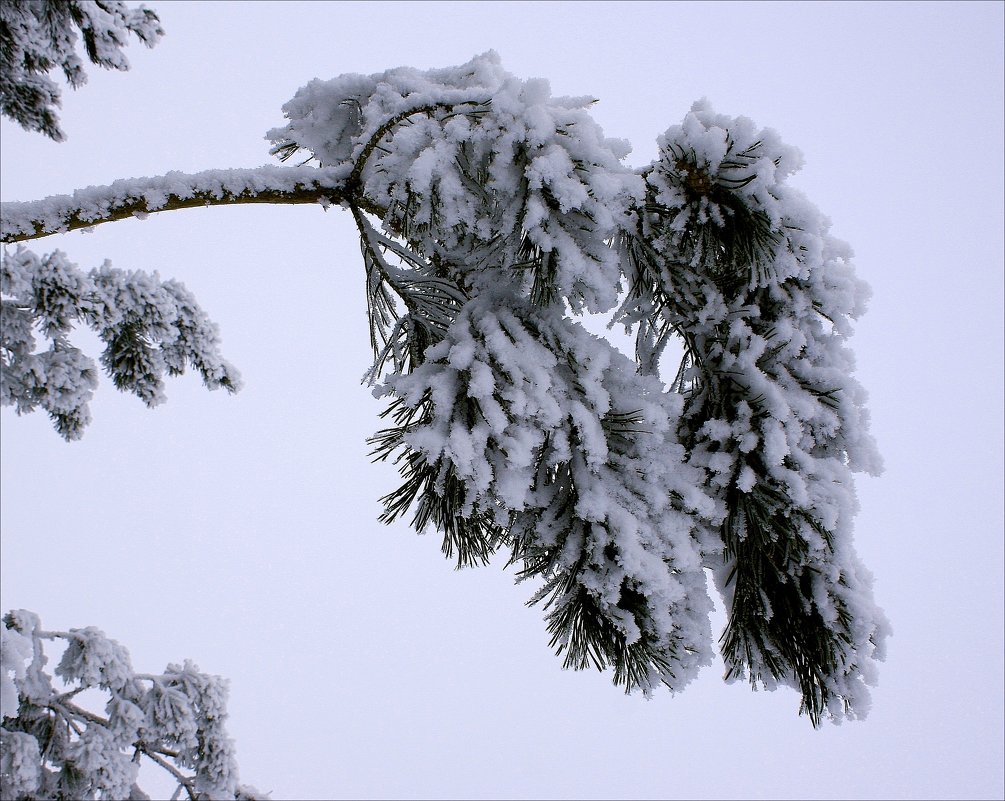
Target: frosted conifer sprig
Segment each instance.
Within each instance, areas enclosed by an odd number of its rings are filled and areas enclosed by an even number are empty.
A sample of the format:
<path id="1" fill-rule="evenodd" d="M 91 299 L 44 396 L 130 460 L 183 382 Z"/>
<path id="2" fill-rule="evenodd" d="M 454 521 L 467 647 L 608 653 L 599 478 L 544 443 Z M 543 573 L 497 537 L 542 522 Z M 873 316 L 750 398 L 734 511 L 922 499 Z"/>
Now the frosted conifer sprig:
<path id="1" fill-rule="evenodd" d="M 58 250 L 41 258 L 20 244 L 14 254 L 5 253 L 0 264 L 0 295 L 3 301 L 0 322 L 0 405 L 12 405 L 20 415 L 40 407 L 48 413 L 57 431 L 67 440 L 79 439 L 90 418 L 88 405 L 97 384 L 97 370 L 93 360 L 70 343 L 69 336 L 75 324 L 82 323 L 97 332 L 105 346 L 99 360 L 117 388 L 137 395 L 149 407 L 164 401 L 163 375 L 181 375 L 189 364 L 198 371 L 207 389 L 239 390 L 240 374 L 219 355 L 219 331 L 183 284 L 139 272 L 128 273 L 111 268 L 110 263 L 84 274 Z M 36 351 L 36 332 L 50 342 L 48 350 Z"/>
<path id="2" fill-rule="evenodd" d="M 77 29 L 82 34 L 86 54 L 91 62 L 105 68 L 127 70 L 130 64 L 121 50 L 131 32 L 148 47 L 153 47 L 164 34 L 156 13 L 142 6 L 132 9 L 117 0 L 11 0 L 0 4 L 0 112 L 30 131 L 40 132 L 58 142 L 65 139 L 56 111 L 61 103 L 60 89 L 47 75 L 52 69 L 60 68 L 71 87 L 78 88 L 88 80 L 82 62 L 76 51 Z"/>
<path id="3" fill-rule="evenodd" d="M 144 758 L 168 772 L 177 783 L 176 798 L 183 792 L 188 800 L 231 799 L 235 801 L 264 801 L 269 797 L 249 785 L 240 785 L 233 744 L 226 732 L 227 681 L 201 672 L 195 664 L 169 665 L 162 675 L 134 673 L 127 650 L 93 626 L 64 632 L 43 630 L 36 614 L 16 609 L 4 617 L 0 633 L 0 792 L 5 799 L 52 798 L 149 798 L 137 784 L 140 763 Z M 66 689 L 58 689 L 46 669 L 45 644 L 60 641 L 67 643 L 54 673 Z M 107 698 L 103 715 L 80 704 L 76 696 L 86 689 L 98 690 Z"/>
<path id="4" fill-rule="evenodd" d="M 623 572 L 624 544 L 641 535 L 656 552 L 674 542 L 655 521 L 670 509 L 682 515 L 704 565 L 713 568 L 732 615 L 723 640 L 729 676 L 796 686 L 812 721 L 865 713 L 873 657 L 880 657 L 887 624 L 869 600 L 868 578 L 849 549 L 847 526 L 854 509 L 848 470 L 871 465 L 859 387 L 847 375 L 846 318 L 858 312 L 842 247 L 828 238 L 819 214 L 783 182 L 801 163 L 798 153 L 748 121 L 717 116 L 703 103 L 660 139 L 661 157 L 637 175 L 620 164 L 624 153 L 586 115 L 584 102 L 549 98 L 543 82 L 513 80 L 490 55 L 453 70 L 399 70 L 311 83 L 286 108 L 291 123 L 272 134 L 279 153 L 309 150 L 322 167 L 346 166 L 359 181 L 347 191 L 362 232 L 354 197 L 384 209 L 383 230 L 405 268 L 434 271 L 461 293 L 442 318 L 457 317 L 387 375 L 384 390 L 396 396 L 388 413 L 396 423 L 374 439 L 378 458 L 396 454 L 406 483 L 384 498 L 389 521 L 416 503 L 415 525 L 433 522 L 444 534 L 444 552 L 480 564 L 502 545 L 544 584 L 535 598 L 545 604 L 553 643 L 571 667 L 615 665 L 615 681 L 628 687 L 681 686 L 691 674 L 678 661 L 706 653 L 687 639 L 696 627 L 666 622 L 704 607 L 675 607 L 657 588 Z M 713 512 L 682 504 L 677 490 L 636 506 L 619 470 L 573 453 L 568 461 L 548 461 L 555 443 L 521 404 L 508 406 L 506 386 L 525 390 L 527 362 L 570 351 L 555 314 L 611 308 L 624 275 L 630 292 L 617 317 L 638 332 L 637 370 L 658 375 L 660 357 L 671 337 L 680 336 L 686 352 L 666 398 L 683 404 L 661 446 L 662 457 L 683 446 L 682 464 L 702 472 Z M 597 497 L 631 510 L 642 527 L 589 510 Z M 561 448 L 591 449 L 577 419 L 557 437 Z M 580 386 L 595 343 L 570 362 L 569 387 Z M 507 332 L 502 338 L 475 334 L 474 316 Z M 663 553 L 670 576 L 689 575 L 679 567 L 680 554 Z M 501 444 L 506 417 L 525 438 Z M 606 412 L 594 408 L 589 429 L 603 431 Z M 365 260 L 371 275 L 390 274 L 373 256 Z M 687 596 L 699 600 L 705 588 L 696 578 Z M 631 417 L 635 410 L 628 400 L 612 413 Z M 520 359 L 499 350 L 508 336 Z M 549 466 L 525 478 L 524 463 Z M 372 291 L 387 320 L 391 303 Z"/>
<path id="5" fill-rule="evenodd" d="M 849 376 L 851 360 L 843 341 L 850 331 L 848 321 L 862 311 L 864 290 L 849 273 L 847 247 L 831 238 L 820 214 L 782 180 L 799 160 L 771 131 L 756 131 L 748 120 L 717 116 L 705 105 L 698 103 L 682 124 L 661 137 L 662 156 L 647 172 L 649 198 L 635 234 L 626 234 L 622 251 L 633 276 L 633 289 L 621 317 L 639 324 L 639 352 L 652 370 L 670 335 L 680 335 L 686 352 L 673 386 L 686 399 L 678 433 L 692 464 L 706 469 L 708 486 L 728 510 L 721 527 L 722 559 L 708 559 L 727 604 L 729 620 L 721 641 L 728 679 L 746 677 L 756 685 L 792 684 L 802 693 L 802 708 L 816 725 L 826 713 L 836 718 L 863 714 L 868 708 L 867 685 L 874 680 L 873 658 L 881 657 L 889 624 L 870 601 L 871 578 L 851 551 L 849 522 L 856 509 L 851 476 L 852 469 L 878 470 L 878 459 L 864 426 L 861 387 Z"/>
<path id="6" fill-rule="evenodd" d="M 711 608 L 701 567 L 702 542 L 718 512 L 713 501 L 699 490 L 698 472 L 684 464 L 684 451 L 674 440 L 679 401 L 662 393 L 658 383 L 639 375 L 630 360 L 553 309 L 547 311 L 509 294 L 476 297 L 465 306 L 441 343 L 427 351 L 425 362 L 410 374 L 389 379 L 385 390 L 396 396 L 390 410 L 396 425 L 373 438 L 379 459 L 395 454 L 405 483 L 384 499 L 388 521 L 416 502 L 415 526 L 433 522 L 444 534 L 444 552 L 460 554 L 459 565 L 486 562 L 500 546 L 510 550 L 509 562 L 520 564 L 522 579 L 541 578 L 545 584 L 530 600 L 545 607 L 553 644 L 570 668 L 614 666 L 616 682 L 626 688 L 649 691 L 662 684 L 679 691 L 710 658 L 708 613 Z"/>
<path id="7" fill-rule="evenodd" d="M 568 302 L 576 310 L 607 311 L 616 304 L 620 275 L 618 261 L 607 244 L 643 192 L 642 180 L 621 162 L 630 149 L 625 141 L 608 139 L 586 110 L 594 98 L 552 97 L 546 80 L 521 81 L 503 70 L 496 53 L 488 53 L 458 67 L 424 72 L 404 67 L 369 76 L 347 75 L 328 81 L 312 81 L 284 106 L 289 123 L 270 132 L 276 154 L 288 158 L 298 152 L 308 153 L 323 169 L 345 165 L 359 183 L 346 189 L 361 208 L 382 209 L 383 230 L 429 262 L 469 295 L 506 283 L 528 290 L 536 282 L 542 302 Z"/>

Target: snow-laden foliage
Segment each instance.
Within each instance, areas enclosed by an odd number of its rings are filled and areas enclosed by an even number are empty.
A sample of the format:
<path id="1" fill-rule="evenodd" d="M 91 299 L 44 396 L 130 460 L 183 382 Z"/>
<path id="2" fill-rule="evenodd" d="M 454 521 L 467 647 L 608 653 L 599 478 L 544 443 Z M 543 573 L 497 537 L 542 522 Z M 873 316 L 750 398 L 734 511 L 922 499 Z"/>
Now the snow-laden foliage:
<path id="1" fill-rule="evenodd" d="M 627 166 L 628 144 L 605 136 L 588 112 L 593 98 L 553 98 L 546 80 L 518 80 L 490 52 L 458 67 L 423 71 L 407 68 L 309 82 L 284 108 L 288 123 L 268 133 L 276 156 L 302 159 L 288 174 L 272 168 L 236 189 L 207 174 L 171 177 L 169 190 L 151 201 L 159 209 L 200 202 L 320 202 L 347 207 L 359 229 L 373 361 L 364 378 L 388 404 L 385 428 L 373 436 L 374 456 L 398 463 L 403 483 L 383 498 L 385 522 L 412 511 L 415 527 L 433 526 L 443 534 L 443 551 L 461 566 L 486 563 L 501 551 L 536 588 L 529 602 L 543 604 L 553 645 L 573 668 L 613 666 L 615 683 L 647 693 L 660 684 L 679 691 L 712 656 L 706 574 L 710 572 L 730 614 L 720 641 L 728 679 L 746 677 L 757 687 L 793 686 L 812 722 L 864 716 L 888 627 L 852 546 L 853 472 L 880 470 L 847 340 L 868 292 L 854 276 L 848 247 L 831 237 L 823 216 L 786 181 L 802 163 L 798 152 L 747 119 L 717 115 L 703 102 L 659 138 L 659 158 L 640 170 Z M 54 200 L 5 205 L 4 242 L 153 210 L 147 193 L 167 179 L 141 179 Z M 637 336 L 634 361 L 572 321 L 581 312 L 606 312 Z M 65 319 L 24 289 L 24 313 L 12 320 L 11 342 L 25 342 L 33 321 Z M 90 386 L 74 356 L 53 386 Z M 684 348 L 681 365 L 665 365 L 666 345 L 676 337 Z"/>
<path id="2" fill-rule="evenodd" d="M 58 432 L 68 440 L 79 439 L 90 418 L 88 404 L 98 381 L 95 362 L 70 342 L 69 336 L 75 324 L 82 323 L 97 332 L 105 346 L 99 360 L 117 388 L 135 393 L 149 407 L 164 401 L 163 375 L 181 375 L 189 364 L 198 371 L 209 390 L 224 387 L 233 392 L 240 388 L 240 374 L 219 355 L 219 332 L 184 285 L 172 280 L 162 282 L 156 274 L 115 270 L 107 263 L 84 274 L 58 250 L 41 258 L 20 244 L 14 254 L 4 253 L 0 266 L 0 405 L 12 405 L 19 414 L 42 408 L 49 414 Z M 49 347 L 36 351 L 38 335 Z"/>
<path id="3" fill-rule="evenodd" d="M 682 687 L 709 657 L 708 610 L 703 568 L 711 569 L 731 615 L 721 642 L 729 679 L 747 675 L 754 684 L 795 686 L 811 719 L 864 716 L 888 624 L 871 599 L 870 578 L 851 548 L 850 522 L 855 510 L 851 471 L 879 469 L 846 339 L 867 295 L 850 270 L 848 247 L 830 238 L 824 218 L 784 180 L 800 166 L 800 154 L 748 120 L 718 116 L 702 103 L 659 139 L 660 158 L 638 172 L 623 163 L 629 147 L 605 136 L 588 114 L 589 98 L 552 98 L 546 82 L 516 80 L 491 53 L 458 68 L 421 72 L 406 68 L 309 83 L 284 108 L 290 123 L 269 133 L 280 158 L 304 152 L 321 166 L 349 169 L 346 203 L 360 227 L 375 361 L 367 377 L 393 399 L 386 414 L 394 424 L 373 437 L 377 457 L 396 456 L 405 483 L 384 498 L 388 522 L 415 504 L 415 526 L 435 525 L 461 565 L 485 562 L 500 548 L 543 585 L 530 602 L 544 601 L 553 644 L 573 667 L 614 664 L 614 680 L 627 688 Z M 611 310 L 622 299 L 614 319 L 638 333 L 635 364 L 567 320 L 568 312 Z M 661 356 L 671 336 L 682 339 L 686 357 L 665 386 L 659 379 Z M 364 212 L 377 210 L 381 231 Z"/>
<path id="4" fill-rule="evenodd" d="M 170 664 L 161 675 L 134 673 L 127 650 L 94 627 L 58 632 L 43 631 L 36 614 L 20 609 L 7 614 L 0 631 L 0 794 L 5 799 L 149 799 L 136 783 L 141 761 L 145 758 L 168 772 L 178 783 L 178 790 L 194 801 L 221 799 L 263 799 L 267 797 L 252 787 L 239 784 L 233 744 L 226 732 L 227 681 L 201 672 L 193 663 Z M 67 644 L 52 675 L 46 671 L 45 643 L 60 640 Z M 78 700 L 84 691 L 97 691 L 106 700 L 103 715 Z"/>
<path id="5" fill-rule="evenodd" d="M 416 502 L 416 527 L 431 522 L 444 533 L 444 553 L 457 553 L 459 565 L 483 562 L 501 545 L 510 550 L 510 561 L 522 564 L 521 578 L 541 577 L 544 583 L 531 602 L 544 601 L 553 645 L 566 654 L 566 666 L 613 665 L 617 682 L 647 690 L 662 683 L 675 690 L 682 688 L 711 657 L 709 615 L 712 606 L 705 589 L 700 540 L 708 520 L 717 517 L 715 503 L 700 490 L 700 472 L 685 464 L 685 449 L 675 440 L 681 397 L 665 394 L 656 380 L 638 373 L 627 357 L 564 316 L 557 306 L 543 309 L 510 294 L 485 293 L 467 303 L 441 342 L 426 351 L 424 363 L 409 374 L 388 379 L 385 391 L 396 396 L 388 412 L 396 424 L 373 438 L 380 458 L 398 450 L 406 483 L 386 498 L 388 521 Z"/>
<path id="6" fill-rule="evenodd" d="M 66 138 L 59 125 L 57 110 L 61 104 L 60 88 L 47 74 L 54 69 L 60 69 L 71 87 L 78 88 L 87 81 L 82 60 L 76 50 L 78 28 L 82 36 L 87 57 L 93 63 L 106 68 L 128 71 L 129 63 L 121 48 L 127 44 L 129 33 L 133 33 L 147 46 L 153 47 L 164 33 L 154 12 L 141 6 L 133 10 L 118 0 L 4 0 L 0 5 L 0 112 L 27 130 L 41 132 L 57 142 Z"/>
<path id="7" fill-rule="evenodd" d="M 707 487 L 728 509 L 720 531 L 725 558 L 709 561 L 731 617 L 722 641 L 728 676 L 772 686 L 778 681 L 797 685 L 810 716 L 866 713 L 869 701 L 864 685 L 875 681 L 873 657 L 881 657 L 887 622 L 871 600 L 871 578 L 851 549 L 851 520 L 856 510 L 851 471 L 879 472 L 880 462 L 866 428 L 865 393 L 851 375 L 855 364 L 845 342 L 868 297 L 868 289 L 852 275 L 849 247 L 827 235 L 827 220 L 784 179 L 799 166 L 800 154 L 748 120 L 717 115 L 704 103 L 697 103 L 682 123 L 659 137 L 660 158 L 646 170 L 647 201 L 635 229 L 624 233 L 622 243 L 632 290 L 619 319 L 639 325 L 638 360 L 651 372 L 670 336 L 682 338 L 686 352 L 671 388 L 686 399 L 678 432 L 692 463 L 705 469 Z"/>
<path id="8" fill-rule="evenodd" d="M 350 75 L 330 81 L 312 81 L 284 106 L 289 125 L 270 132 L 274 152 L 285 158 L 304 149 L 322 166 L 350 165 L 349 189 L 359 183 L 358 200 L 382 210 L 384 226 L 443 276 L 472 294 L 511 283 L 543 305 L 566 302 L 575 310 L 606 311 L 616 305 L 619 285 L 619 260 L 606 243 L 628 220 L 630 210 L 643 196 L 643 182 L 620 161 L 631 151 L 626 141 L 607 139 L 587 111 L 594 98 L 553 98 L 546 80 L 521 81 L 503 70 L 496 55 L 491 53 L 461 67 L 423 72 L 405 67 L 369 77 Z"/>

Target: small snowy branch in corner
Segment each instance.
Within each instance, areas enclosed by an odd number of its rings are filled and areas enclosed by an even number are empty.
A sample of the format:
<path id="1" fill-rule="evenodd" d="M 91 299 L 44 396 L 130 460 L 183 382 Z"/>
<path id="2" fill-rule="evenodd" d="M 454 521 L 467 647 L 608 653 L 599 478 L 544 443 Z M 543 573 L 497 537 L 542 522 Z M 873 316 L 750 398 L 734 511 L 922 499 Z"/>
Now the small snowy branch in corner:
<path id="1" fill-rule="evenodd" d="M 239 781 L 234 745 L 226 730 L 228 684 L 222 678 L 201 672 L 194 663 L 169 664 L 162 675 L 135 674 L 127 649 L 94 627 L 58 632 L 43 632 L 38 616 L 26 610 L 14 610 L 4 617 L 0 630 L 0 783 L 4 798 L 150 798 L 138 785 L 141 754 L 168 772 L 190 799 L 231 799 L 235 801 L 267 801 L 268 795 Z M 66 700 L 84 689 L 98 690 L 108 696 L 104 717 Z M 65 640 L 68 644 L 52 674 L 43 669 L 49 660 L 41 640 Z M 59 694 L 53 683 L 54 677 L 73 690 Z"/>

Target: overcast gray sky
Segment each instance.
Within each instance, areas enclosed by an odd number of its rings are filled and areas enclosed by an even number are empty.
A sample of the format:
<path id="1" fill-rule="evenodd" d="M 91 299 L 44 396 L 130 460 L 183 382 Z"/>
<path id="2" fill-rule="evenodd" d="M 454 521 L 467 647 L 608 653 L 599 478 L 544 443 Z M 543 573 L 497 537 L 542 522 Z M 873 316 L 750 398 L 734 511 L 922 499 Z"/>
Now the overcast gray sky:
<path id="1" fill-rule="evenodd" d="M 752 117 L 804 151 L 807 167 L 793 180 L 833 219 L 833 234 L 850 242 L 875 298 L 852 341 L 887 471 L 881 479 L 860 478 L 856 543 L 895 630 L 868 720 L 813 732 L 793 692 L 759 693 L 722 683 L 718 664 L 677 697 L 625 697 L 604 674 L 564 672 L 550 650 L 540 611 L 522 606 L 529 593 L 498 567 L 456 573 L 440 555 L 438 538 L 376 523 L 379 496 L 397 485 L 392 467 L 368 464 L 366 441 L 382 408 L 357 381 L 369 363 L 362 268 L 350 218 L 337 208 L 245 206 L 173 212 L 39 241 L 37 252 L 60 248 L 85 269 L 108 258 L 119 268 L 154 270 L 183 281 L 222 328 L 225 356 L 241 369 L 247 387 L 237 396 L 205 392 L 190 375 L 168 384 L 168 403 L 153 412 L 103 382 L 83 442 L 64 444 L 42 416 L 2 412 L 2 607 L 36 610 L 48 628 L 98 626 L 130 648 L 136 669 L 151 672 L 186 657 L 231 680 L 231 723 L 244 779 L 280 799 L 353 797 L 806 798 L 1002 798 L 1003 764 L 1003 3 L 494 3 L 152 2 L 168 34 L 153 51 L 133 43 L 126 75 L 90 69 L 89 85 L 65 96 L 62 120 L 70 141 L 58 145 L 2 122 L 2 199 L 30 200 L 120 178 L 269 163 L 265 131 L 284 122 L 279 107 L 309 80 L 406 64 L 422 68 L 459 64 L 492 47 L 516 76 L 549 78 L 556 94 L 593 94 L 605 133 L 632 141 L 634 165 L 654 158 L 655 138 L 705 95 L 719 112 Z"/>

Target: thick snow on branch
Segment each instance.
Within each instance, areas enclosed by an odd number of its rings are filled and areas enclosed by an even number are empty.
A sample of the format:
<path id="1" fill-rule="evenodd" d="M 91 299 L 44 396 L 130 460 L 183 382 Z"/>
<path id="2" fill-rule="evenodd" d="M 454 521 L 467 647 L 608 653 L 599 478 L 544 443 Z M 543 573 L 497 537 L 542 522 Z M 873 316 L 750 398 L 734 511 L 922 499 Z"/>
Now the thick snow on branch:
<path id="1" fill-rule="evenodd" d="M 341 202 L 349 169 L 344 166 L 322 169 L 311 167 L 289 167 L 266 165 L 256 168 L 211 170 L 193 174 L 170 172 L 162 176 L 118 180 L 107 186 L 82 188 L 71 195 L 59 195 L 28 202 L 8 202 L 0 204 L 0 242 L 15 242 L 92 226 L 105 222 L 162 211 L 213 205 L 244 203 L 336 203 Z"/>
<path id="2" fill-rule="evenodd" d="M 595 98 L 554 96 L 546 79 L 521 80 L 504 69 L 496 52 L 488 52 L 456 67 L 423 71 L 404 67 L 369 76 L 346 75 L 327 81 L 313 80 L 283 107 L 289 124 L 269 132 L 274 152 L 284 158 L 300 151 L 311 154 L 322 166 L 348 165 L 364 196 L 383 209 L 384 226 L 428 259 L 439 262 L 455 281 L 476 291 L 513 283 L 547 303 L 566 301 L 575 310 L 605 311 L 616 305 L 621 276 L 618 260 L 607 241 L 631 221 L 631 213 L 644 196 L 644 181 L 623 162 L 632 149 L 625 140 L 608 138 L 588 111 Z"/>
<path id="3" fill-rule="evenodd" d="M 641 323 L 640 360 L 652 366 L 672 332 L 683 334 L 687 355 L 673 387 L 687 399 L 678 434 L 694 465 L 705 468 L 707 490 L 721 498 L 729 511 L 721 527 L 723 557 L 709 562 L 731 617 L 722 642 L 728 676 L 771 687 L 787 683 L 803 692 L 803 709 L 814 719 L 865 716 L 869 706 L 868 685 L 875 683 L 875 661 L 883 656 L 889 624 L 872 599 L 872 578 L 851 547 L 851 521 L 857 509 L 852 471 L 880 472 L 881 462 L 869 433 L 864 391 L 851 375 L 855 364 L 846 343 L 852 321 L 864 311 L 869 289 L 853 275 L 848 246 L 829 235 L 827 220 L 785 180 L 801 163 L 801 156 L 770 130 L 760 130 L 748 119 L 717 114 L 703 101 L 659 139 L 661 155 L 646 174 L 650 197 L 638 240 L 625 253 L 635 269 L 633 297 L 624 306 L 626 318 Z"/>
<path id="4" fill-rule="evenodd" d="M 710 523 L 722 518 L 721 507 L 701 489 L 702 471 L 686 464 L 686 452 L 675 437 L 683 402 L 608 343 L 567 318 L 560 309 L 541 310 L 524 300 L 488 293 L 468 303 L 443 341 L 426 352 L 427 360 L 410 375 L 391 379 L 385 390 L 399 396 L 399 429 L 387 429 L 375 439 L 381 457 L 400 447 L 415 456 L 401 461 L 405 485 L 384 500 L 391 515 L 420 486 L 418 523 L 427 509 L 454 503 L 458 517 L 490 523 L 507 532 L 486 546 L 508 546 L 511 562 L 522 564 L 521 577 L 545 579 L 531 603 L 543 602 L 555 650 L 565 655 L 566 667 L 614 666 L 616 682 L 648 693 L 662 684 L 680 691 L 712 657 L 709 601 L 701 554 L 716 549 Z M 429 521 L 450 527 L 452 521 L 434 513 Z"/>

